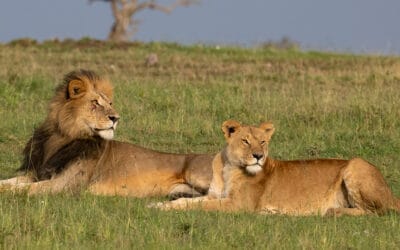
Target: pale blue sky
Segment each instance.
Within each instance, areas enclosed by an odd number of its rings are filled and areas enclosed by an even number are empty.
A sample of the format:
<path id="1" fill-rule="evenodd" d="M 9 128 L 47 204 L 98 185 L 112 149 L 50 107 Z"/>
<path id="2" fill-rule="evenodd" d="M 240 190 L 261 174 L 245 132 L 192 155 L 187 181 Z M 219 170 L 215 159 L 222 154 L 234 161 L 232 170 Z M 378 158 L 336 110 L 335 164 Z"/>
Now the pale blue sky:
<path id="1" fill-rule="evenodd" d="M 381 54 L 400 54 L 400 0 L 337 0 L 333 1 L 313 0 L 202 0 L 200 4 L 185 8 L 178 8 L 169 15 L 159 12 L 147 10 L 142 12 L 138 15 L 141 22 L 138 32 L 133 39 L 143 41 L 171 41 L 186 44 L 200 43 L 219 44 L 227 44 L 251 46 L 270 40 L 278 40 L 286 36 L 298 42 L 306 49 L 331 50 L 350 52 Z M 4 0 L 0 10 L 0 42 L 7 42 L 13 39 L 24 37 L 30 37 L 40 40 L 54 38 L 79 38 L 88 36 L 99 39 L 105 39 L 113 20 L 109 4 L 101 2 L 90 4 L 85 0 Z M 161 3 L 169 3 L 169 0 L 160 0 Z"/>

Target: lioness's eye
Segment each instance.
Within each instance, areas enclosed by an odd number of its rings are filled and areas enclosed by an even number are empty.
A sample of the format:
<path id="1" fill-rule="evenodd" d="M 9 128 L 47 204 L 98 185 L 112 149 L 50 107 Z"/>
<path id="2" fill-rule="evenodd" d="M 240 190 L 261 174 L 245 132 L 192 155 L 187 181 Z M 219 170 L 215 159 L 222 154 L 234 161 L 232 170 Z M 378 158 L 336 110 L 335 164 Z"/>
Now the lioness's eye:
<path id="1" fill-rule="evenodd" d="M 113 103 L 111 102 L 109 104 L 111 107 Z"/>
<path id="2" fill-rule="evenodd" d="M 261 145 L 265 145 L 266 142 L 265 141 L 261 141 L 260 143 Z"/>
<path id="3" fill-rule="evenodd" d="M 96 106 L 100 105 L 98 101 L 96 100 L 92 100 L 92 104 L 96 105 Z"/>
<path id="4" fill-rule="evenodd" d="M 246 139 L 242 139 L 242 142 L 247 145 L 249 145 L 249 141 Z"/>

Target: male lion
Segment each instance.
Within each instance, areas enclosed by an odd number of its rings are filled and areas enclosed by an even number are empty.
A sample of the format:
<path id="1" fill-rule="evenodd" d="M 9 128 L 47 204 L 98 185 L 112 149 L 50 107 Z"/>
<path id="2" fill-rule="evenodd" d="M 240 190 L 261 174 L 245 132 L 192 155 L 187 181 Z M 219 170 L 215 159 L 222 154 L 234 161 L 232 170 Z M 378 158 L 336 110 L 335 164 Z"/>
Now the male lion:
<path id="1" fill-rule="evenodd" d="M 90 71 L 82 70 L 67 74 L 62 84 L 57 87 L 54 97 L 50 103 L 50 107 L 48 115 L 44 122 L 34 131 L 23 152 L 24 157 L 21 169 L 26 172 L 25 176 L 20 176 L 6 180 L 0 181 L 0 189 L 17 191 L 26 190 L 29 194 L 46 193 L 56 193 L 62 191 L 74 191 L 87 190 L 93 194 L 104 195 L 116 195 L 140 197 L 160 195 L 181 196 L 198 196 L 207 191 L 212 177 L 211 164 L 212 166 L 212 155 L 180 154 L 171 154 L 158 152 L 127 143 L 112 140 L 119 116 L 112 106 L 112 88 L 109 82 Z"/>
<path id="2" fill-rule="evenodd" d="M 400 200 L 394 197 L 380 172 L 374 166 L 362 159 L 356 158 L 351 160 L 329 159 L 286 161 L 274 160 L 268 157 L 268 144 L 274 131 L 273 123 L 262 123 L 259 127 L 241 126 L 238 122 L 230 120 L 223 123 L 222 128 L 228 145 L 215 157 L 213 163 L 213 177 L 208 196 L 190 199 L 184 198 L 169 202 L 154 204 L 149 207 L 157 207 L 165 210 L 172 209 L 189 209 L 198 208 L 206 210 L 212 210 L 235 211 L 240 210 L 271 214 L 308 215 L 316 214 L 323 215 L 348 215 L 381 214 L 392 209 L 400 212 Z"/>

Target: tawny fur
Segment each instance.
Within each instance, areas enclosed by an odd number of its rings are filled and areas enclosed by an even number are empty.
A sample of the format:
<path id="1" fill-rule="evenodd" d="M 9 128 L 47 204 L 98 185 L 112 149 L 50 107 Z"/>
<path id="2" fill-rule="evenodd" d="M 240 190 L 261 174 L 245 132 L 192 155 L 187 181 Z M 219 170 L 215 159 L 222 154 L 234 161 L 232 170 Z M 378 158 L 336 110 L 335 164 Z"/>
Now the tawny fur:
<path id="1" fill-rule="evenodd" d="M 213 159 L 213 177 L 208 195 L 192 199 L 184 198 L 169 202 L 154 204 L 150 207 L 157 207 L 164 210 L 175 209 L 194 209 L 232 211 L 248 211 L 269 214 L 310 215 L 349 215 L 382 214 L 390 210 L 400 211 L 400 200 L 394 197 L 383 177 L 376 167 L 362 159 L 356 158 L 351 160 L 331 159 L 302 160 L 294 161 L 282 161 L 274 160 L 268 157 L 268 144 L 274 131 L 272 123 L 263 123 L 260 127 L 242 126 L 237 121 L 225 121 L 222 127 L 228 145 Z M 262 167 L 258 172 L 249 172 L 248 167 L 254 165 L 257 160 Z"/>
<path id="2" fill-rule="evenodd" d="M 76 192 L 86 190 L 94 194 L 103 195 L 117 195 L 141 197 L 161 195 L 180 196 L 197 196 L 205 193 L 208 189 L 212 177 L 211 164 L 213 156 L 204 154 L 173 154 L 158 152 L 131 144 L 112 140 L 119 116 L 112 106 L 112 85 L 105 79 L 101 78 L 91 71 L 81 70 L 69 73 L 65 78 L 63 83 L 59 85 L 51 102 L 48 115 L 44 122 L 34 131 L 24 150 L 24 157 L 21 170 L 25 171 L 25 175 L 0 181 L 0 190 L 26 191 L 30 194 L 47 193 L 57 193 L 63 191 Z"/>

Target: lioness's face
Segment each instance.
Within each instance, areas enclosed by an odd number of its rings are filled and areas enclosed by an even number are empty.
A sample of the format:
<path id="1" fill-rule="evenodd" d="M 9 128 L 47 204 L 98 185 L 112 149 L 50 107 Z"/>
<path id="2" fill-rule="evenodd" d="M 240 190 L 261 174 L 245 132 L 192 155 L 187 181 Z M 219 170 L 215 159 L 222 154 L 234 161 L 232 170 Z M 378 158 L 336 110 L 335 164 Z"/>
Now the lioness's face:
<path id="1" fill-rule="evenodd" d="M 99 136 L 104 139 L 109 140 L 113 138 L 115 129 L 119 119 L 119 116 L 112 106 L 112 91 L 111 86 L 106 80 L 98 80 L 94 82 L 86 78 L 76 80 L 72 80 L 68 86 L 68 93 L 69 97 L 61 112 L 59 114 L 61 122 L 71 127 L 65 129 L 74 134 L 74 137 L 83 138 L 88 137 Z"/>
<path id="2" fill-rule="evenodd" d="M 223 123 L 222 129 L 224 133 L 227 142 L 226 153 L 227 159 L 232 166 L 238 166 L 244 169 L 248 174 L 255 174 L 263 169 L 262 168 L 268 155 L 268 144 L 274 131 L 273 123 L 262 123 L 259 127 L 245 126 L 241 126 L 238 122 L 230 120 Z"/>

